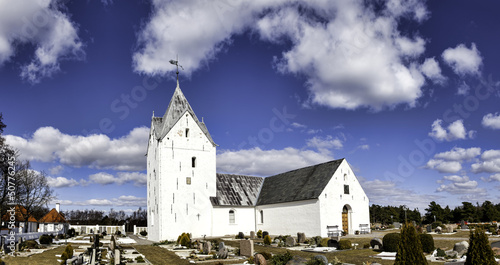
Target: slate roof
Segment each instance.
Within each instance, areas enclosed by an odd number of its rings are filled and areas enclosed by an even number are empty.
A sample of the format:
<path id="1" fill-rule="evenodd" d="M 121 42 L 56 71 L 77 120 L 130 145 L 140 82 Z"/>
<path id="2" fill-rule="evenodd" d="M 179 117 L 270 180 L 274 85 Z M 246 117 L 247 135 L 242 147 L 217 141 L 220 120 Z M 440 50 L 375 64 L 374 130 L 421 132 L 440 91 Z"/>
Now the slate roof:
<path id="1" fill-rule="evenodd" d="M 318 198 L 321 193 L 324 189 L 341 163 L 345 159 L 341 159 L 299 169 L 283 173 L 273 176 L 265 178 L 257 203 L 257 205 L 262 205 L 289 202 L 304 200 L 314 199 Z"/>
<path id="2" fill-rule="evenodd" d="M 216 197 L 209 197 L 213 206 L 254 206 L 257 200 L 260 189 L 265 178 L 260 177 L 239 175 L 221 174 L 217 173 L 216 184 Z"/>
<path id="3" fill-rule="evenodd" d="M 63 215 L 60 213 L 54 208 L 53 209 L 38 221 L 41 223 L 65 223 L 67 222 Z"/>
<path id="4" fill-rule="evenodd" d="M 177 81 L 177 86 L 172 97 L 168 107 L 163 117 L 153 117 L 152 120 L 153 126 L 155 130 L 156 138 L 159 140 L 163 139 L 167 134 L 183 115 L 187 112 L 190 114 L 213 145 L 216 145 L 213 140 L 205 124 L 199 121 L 194 112 L 180 88 Z"/>
<path id="5" fill-rule="evenodd" d="M 25 218 L 24 217 L 27 213 L 27 211 L 24 206 L 16 205 L 15 208 L 15 221 L 21 222 L 25 222 Z M 7 212 L 2 218 L 3 221 L 9 221 L 10 217 L 10 212 Z M 28 218 L 28 222 L 37 222 L 37 220 L 33 217 L 31 216 Z M 10 209 L 10 208 L 11 207 L 7 208 Z"/>

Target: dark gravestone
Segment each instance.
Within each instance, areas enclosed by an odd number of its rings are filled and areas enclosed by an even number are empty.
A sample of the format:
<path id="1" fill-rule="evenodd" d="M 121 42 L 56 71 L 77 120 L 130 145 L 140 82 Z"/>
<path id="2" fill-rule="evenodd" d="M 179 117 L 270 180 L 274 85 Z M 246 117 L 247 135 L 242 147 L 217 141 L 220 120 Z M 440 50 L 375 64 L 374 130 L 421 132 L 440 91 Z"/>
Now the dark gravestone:
<path id="1" fill-rule="evenodd" d="M 220 259 L 226 259 L 228 256 L 228 252 L 229 254 L 228 248 L 224 246 L 225 247 L 219 248 L 219 249 L 217 253 L 217 257 Z"/>
<path id="2" fill-rule="evenodd" d="M 295 246 L 296 242 L 295 238 L 292 237 L 290 236 L 286 238 L 286 245 L 287 247 L 291 247 Z"/>
<path id="3" fill-rule="evenodd" d="M 426 229 L 427 233 L 431 233 L 432 231 L 432 226 L 431 225 L 427 225 Z"/>
<path id="4" fill-rule="evenodd" d="M 297 233 L 298 243 L 304 243 L 306 240 L 305 233 Z"/>
<path id="5" fill-rule="evenodd" d="M 491 247 L 494 248 L 495 247 L 500 248 L 500 241 L 496 241 L 491 243 Z"/>
<path id="6" fill-rule="evenodd" d="M 240 239 L 244 239 L 245 237 L 243 232 L 239 232 L 238 234 L 238 238 Z"/>
<path id="7" fill-rule="evenodd" d="M 263 231 L 262 234 L 263 239 L 266 235 L 269 235 L 268 231 Z"/>
<path id="8" fill-rule="evenodd" d="M 328 248 L 329 247 L 338 248 L 338 241 L 333 239 L 329 239 L 327 243 Z"/>
<path id="9" fill-rule="evenodd" d="M 378 238 L 373 238 L 370 242 L 370 246 L 374 249 L 383 249 L 383 243 L 382 239 Z"/>
<path id="10" fill-rule="evenodd" d="M 321 255 L 317 255 L 312 258 L 315 260 L 321 261 L 324 265 L 328 265 L 329 263 L 326 257 L 327 256 Z"/>
<path id="11" fill-rule="evenodd" d="M 211 250 L 211 244 L 210 242 L 206 242 L 206 241 L 202 243 L 202 250 L 203 254 L 209 254 Z"/>

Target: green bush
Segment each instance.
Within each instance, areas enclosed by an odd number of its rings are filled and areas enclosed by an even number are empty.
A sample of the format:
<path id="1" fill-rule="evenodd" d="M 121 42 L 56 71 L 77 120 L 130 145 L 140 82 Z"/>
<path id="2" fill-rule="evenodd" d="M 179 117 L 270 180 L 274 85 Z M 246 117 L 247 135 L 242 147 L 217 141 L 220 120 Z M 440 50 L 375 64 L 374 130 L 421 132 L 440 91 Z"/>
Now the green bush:
<path id="1" fill-rule="evenodd" d="M 258 238 L 262 238 L 262 230 L 258 230 L 256 234 Z"/>
<path id="2" fill-rule="evenodd" d="M 428 264 L 423 252 L 421 243 L 419 237 L 415 228 L 412 223 L 405 223 L 402 227 L 399 244 L 398 243 L 396 259 L 394 265 L 404 265 L 408 264 L 417 265 L 426 265 Z"/>
<path id="3" fill-rule="evenodd" d="M 62 265 L 66 264 L 66 260 L 72 258 L 73 256 L 73 249 L 71 245 L 72 244 L 68 244 L 65 249 L 61 256 L 61 260 L 62 260 L 60 264 Z"/>
<path id="4" fill-rule="evenodd" d="M 148 232 L 147 234 L 147 231 L 144 230 L 140 231 L 139 235 L 140 234 L 142 236 L 147 236 Z"/>
<path id="5" fill-rule="evenodd" d="M 271 237 L 268 235 L 265 236 L 263 241 L 265 242 L 262 242 L 266 245 L 270 245 L 271 243 Z"/>
<path id="6" fill-rule="evenodd" d="M 316 237 L 312 237 L 310 241 L 311 244 L 313 245 L 317 245 L 317 246 L 321 245 L 322 237 L 320 236 L 314 236 Z"/>
<path id="7" fill-rule="evenodd" d="M 445 251 L 439 248 L 435 251 L 437 251 L 436 256 L 439 257 L 445 257 L 446 255 Z"/>
<path id="8" fill-rule="evenodd" d="M 38 243 L 36 241 L 32 240 L 26 240 L 28 241 L 23 241 L 20 246 L 21 251 L 22 250 L 27 249 L 34 249 L 38 248 Z"/>
<path id="9" fill-rule="evenodd" d="M 339 249 L 340 250 L 351 249 L 352 245 L 351 241 L 346 239 L 341 239 L 341 241 L 340 239 L 338 243 Z"/>
<path id="10" fill-rule="evenodd" d="M 435 248 L 434 244 L 434 240 L 431 234 L 419 234 L 419 236 L 423 251 L 427 253 L 432 253 Z"/>
<path id="11" fill-rule="evenodd" d="M 314 258 L 312 259 L 307 262 L 306 261 L 306 265 L 327 265 L 329 264 L 324 264 L 324 262 L 319 259 Z"/>
<path id="12" fill-rule="evenodd" d="M 370 244 L 371 243 L 365 243 L 363 246 L 364 249 L 369 249 L 371 247 Z"/>
<path id="13" fill-rule="evenodd" d="M 287 252 L 282 254 L 277 254 L 271 257 L 273 258 L 270 259 L 271 263 L 271 264 L 278 265 L 286 265 L 286 263 L 292 259 L 293 259 L 293 257 L 289 251 L 285 251 Z"/>
<path id="14" fill-rule="evenodd" d="M 191 241 L 188 234 L 183 233 L 183 236 L 182 234 L 180 239 L 179 242 L 180 245 L 188 247 L 188 248 L 191 247 Z"/>
<path id="15" fill-rule="evenodd" d="M 431 226 L 433 230 L 437 228 L 438 226 L 442 226 L 443 225 L 442 222 L 438 221 L 437 221 L 433 223 L 432 222 Z"/>
<path id="16" fill-rule="evenodd" d="M 135 258 L 135 259 L 137 262 L 138 263 L 145 263 L 145 261 L 143 257 L 143 256 L 140 255 Z"/>
<path id="17" fill-rule="evenodd" d="M 53 239 L 51 236 L 44 234 L 39 237 L 39 240 L 40 244 L 51 244 Z"/>
<path id="18" fill-rule="evenodd" d="M 322 247 L 328 247 L 328 244 L 329 238 L 322 238 L 319 245 L 317 246 Z"/>
<path id="19" fill-rule="evenodd" d="M 67 231 L 67 236 L 70 237 L 74 237 L 76 233 L 74 228 L 72 228 Z"/>
<path id="20" fill-rule="evenodd" d="M 270 260 L 272 258 L 272 254 L 268 252 L 261 252 L 263 253 L 259 253 L 267 260 Z"/>
<path id="21" fill-rule="evenodd" d="M 387 233 L 383 238 L 383 247 L 384 251 L 391 252 L 397 252 L 397 248 L 399 243 L 401 240 L 401 234 L 399 233 Z"/>
<path id="22" fill-rule="evenodd" d="M 476 265 L 474 264 L 490 265 L 497 264 L 494 257 L 494 253 L 488 241 L 488 237 L 485 233 L 484 229 L 480 228 L 476 228 L 474 231 L 470 231 L 469 247 L 466 256 L 467 256 L 466 260 L 465 265 Z"/>

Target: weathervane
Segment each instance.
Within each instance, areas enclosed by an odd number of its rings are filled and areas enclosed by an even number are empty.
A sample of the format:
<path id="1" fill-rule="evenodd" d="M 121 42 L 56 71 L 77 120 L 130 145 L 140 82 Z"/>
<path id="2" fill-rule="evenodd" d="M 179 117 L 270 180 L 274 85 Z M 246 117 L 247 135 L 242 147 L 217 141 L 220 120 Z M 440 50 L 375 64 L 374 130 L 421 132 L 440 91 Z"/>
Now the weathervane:
<path id="1" fill-rule="evenodd" d="M 178 81 L 179 70 L 178 70 L 180 66 L 182 70 L 184 70 L 182 66 L 180 65 L 179 64 L 178 59 L 178 55 L 176 59 L 177 60 L 170 60 L 169 62 L 174 65 L 176 65 L 177 69 L 176 73 L 177 75 L 177 79 Z"/>

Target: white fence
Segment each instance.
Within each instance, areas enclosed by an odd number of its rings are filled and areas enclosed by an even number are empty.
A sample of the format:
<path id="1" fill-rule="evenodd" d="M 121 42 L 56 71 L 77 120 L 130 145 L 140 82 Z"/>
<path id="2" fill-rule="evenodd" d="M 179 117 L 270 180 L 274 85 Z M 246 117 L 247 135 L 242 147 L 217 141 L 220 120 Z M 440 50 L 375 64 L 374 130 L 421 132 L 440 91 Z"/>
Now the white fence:
<path id="1" fill-rule="evenodd" d="M 145 231 L 148 232 L 148 228 L 146 227 L 138 227 L 135 225 L 134 224 L 134 229 L 133 234 L 136 235 L 140 233 L 141 231 Z"/>
<path id="2" fill-rule="evenodd" d="M 70 225 L 70 229 L 72 228 L 76 230 L 74 231 L 80 234 L 94 234 L 92 233 L 100 234 L 104 232 L 105 232 L 109 235 L 114 234 L 118 231 L 119 231 L 123 234 L 125 234 L 125 225 L 119 226 L 111 226 L 91 225 Z"/>

